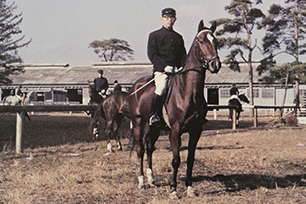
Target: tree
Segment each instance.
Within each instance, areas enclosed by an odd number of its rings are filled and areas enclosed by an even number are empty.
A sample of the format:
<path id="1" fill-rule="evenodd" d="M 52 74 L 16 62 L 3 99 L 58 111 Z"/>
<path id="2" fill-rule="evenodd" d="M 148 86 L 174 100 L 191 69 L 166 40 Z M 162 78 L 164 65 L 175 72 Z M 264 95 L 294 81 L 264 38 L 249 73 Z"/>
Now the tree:
<path id="1" fill-rule="evenodd" d="M 257 8 L 253 7 L 253 4 L 258 4 L 262 3 L 261 0 L 233 0 L 225 9 L 229 14 L 234 16 L 233 20 L 229 18 L 218 19 L 217 21 L 218 25 L 222 25 L 222 28 L 216 32 L 216 36 L 220 36 L 228 34 L 228 37 L 222 37 L 218 38 L 219 44 L 221 48 L 232 48 L 224 61 L 225 64 L 229 64 L 229 66 L 232 70 L 240 72 L 240 67 L 237 58 L 238 56 L 244 62 L 248 64 L 249 72 L 249 93 L 252 105 L 254 104 L 253 91 L 253 71 L 252 58 L 254 49 L 257 47 L 257 42 L 256 38 L 254 43 L 252 40 L 254 28 L 260 29 L 259 25 L 261 21 L 265 16 L 261 10 Z"/>
<path id="2" fill-rule="evenodd" d="M 95 53 L 102 59 L 102 61 L 108 62 L 109 61 L 126 61 L 128 57 L 128 59 L 132 59 L 132 56 L 134 52 L 130 47 L 130 46 L 127 41 L 122 40 L 114 38 L 112 38 L 108 40 L 99 41 L 97 40 L 93 41 L 89 44 L 89 48 L 93 48 Z"/>
<path id="3" fill-rule="evenodd" d="M 8 5 L 6 0 L 0 0 L 0 84 L 8 84 L 13 82 L 8 78 L 9 75 L 16 74 L 23 72 L 22 60 L 18 54 L 17 50 L 29 44 L 32 41 L 30 40 L 24 43 L 23 42 L 25 35 L 19 36 L 22 32 L 18 26 L 22 22 L 23 18 L 21 13 L 16 15 L 12 13 L 17 9 L 17 7 L 14 2 Z"/>
<path id="4" fill-rule="evenodd" d="M 259 67 L 258 69 L 259 73 L 269 71 L 270 79 L 268 80 L 279 80 L 284 77 L 285 81 L 285 90 L 287 90 L 287 85 L 289 81 L 291 84 L 294 79 L 296 83 L 296 101 L 298 106 L 299 100 L 298 92 L 299 82 L 304 82 L 305 71 L 306 70 L 300 67 L 306 67 L 305 63 L 304 65 L 299 62 L 299 56 L 306 53 L 305 33 L 306 25 L 306 0 L 285 0 L 285 5 L 284 7 L 278 4 L 271 5 L 268 12 L 269 14 L 266 19 L 262 22 L 262 26 L 266 29 L 266 34 L 263 40 L 263 50 L 265 54 L 269 54 L 270 60 L 281 54 L 285 54 L 294 57 L 294 63 L 288 63 L 280 66 L 276 69 L 281 70 L 282 75 L 277 74 L 272 67 Z"/>

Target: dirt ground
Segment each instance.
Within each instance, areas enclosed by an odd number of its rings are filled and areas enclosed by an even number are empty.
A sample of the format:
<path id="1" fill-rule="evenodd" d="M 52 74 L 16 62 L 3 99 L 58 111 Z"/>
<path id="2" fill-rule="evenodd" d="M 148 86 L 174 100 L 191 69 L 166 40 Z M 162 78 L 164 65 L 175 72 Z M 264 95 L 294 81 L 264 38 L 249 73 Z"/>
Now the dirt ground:
<path id="1" fill-rule="evenodd" d="M 123 150 L 108 154 L 106 148 L 105 137 L 98 141 L 93 141 L 88 126 L 91 118 L 83 114 L 41 114 L 31 116 L 32 122 L 25 122 L 24 147 L 24 153 L 15 156 L 13 139 L 15 132 L 15 115 L 0 115 L 0 203 L 159 203 L 302 203 L 306 203 L 306 142 L 305 125 L 291 126 L 280 124 L 276 117 L 259 117 L 259 127 L 255 129 L 251 118 L 246 114 L 242 116 L 238 130 L 231 130 L 231 123 L 226 116 L 218 116 L 218 120 L 213 120 L 212 114 L 208 116 L 209 121 L 204 127 L 196 152 L 196 157 L 193 174 L 193 186 L 199 196 L 193 198 L 187 197 L 184 182 L 186 170 L 188 135 L 184 134 L 182 138 L 181 163 L 178 176 L 178 188 L 179 200 L 173 200 L 169 198 L 169 181 L 172 171 L 171 163 L 172 155 L 169 149 L 168 135 L 162 135 L 156 143 L 156 150 L 153 156 L 153 166 L 155 187 L 139 190 L 137 189 L 138 164 L 135 150 L 130 154 L 130 148 L 127 129 L 128 123 L 123 124 L 120 134 L 122 138 Z"/>

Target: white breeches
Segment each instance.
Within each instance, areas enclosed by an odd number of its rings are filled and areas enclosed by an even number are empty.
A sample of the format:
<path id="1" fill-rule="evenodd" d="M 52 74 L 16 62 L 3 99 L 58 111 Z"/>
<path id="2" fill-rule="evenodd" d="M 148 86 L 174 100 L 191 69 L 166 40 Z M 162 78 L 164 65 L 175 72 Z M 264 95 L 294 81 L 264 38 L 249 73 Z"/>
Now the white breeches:
<path id="1" fill-rule="evenodd" d="M 155 90 L 155 94 L 160 95 L 158 96 L 162 96 L 165 90 L 168 78 L 168 75 L 166 74 L 161 73 L 163 72 L 155 72 L 154 75 L 156 89 Z"/>

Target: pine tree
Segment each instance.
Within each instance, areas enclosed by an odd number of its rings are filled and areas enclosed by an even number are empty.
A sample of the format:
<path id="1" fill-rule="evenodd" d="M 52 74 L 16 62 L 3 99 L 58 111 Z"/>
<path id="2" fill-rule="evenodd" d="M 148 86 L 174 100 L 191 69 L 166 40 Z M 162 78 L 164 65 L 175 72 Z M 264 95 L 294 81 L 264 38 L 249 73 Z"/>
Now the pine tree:
<path id="1" fill-rule="evenodd" d="M 252 40 L 253 34 L 254 29 L 260 29 L 259 25 L 262 20 L 265 16 L 262 11 L 258 8 L 256 8 L 256 5 L 262 3 L 261 0 L 232 0 L 230 4 L 224 8 L 229 14 L 235 16 L 232 18 L 223 18 L 217 20 L 218 25 L 222 25 L 221 29 L 216 32 L 216 36 L 227 36 L 218 38 L 220 48 L 230 48 L 229 53 L 224 61 L 225 64 L 229 64 L 230 68 L 235 71 L 240 71 L 240 63 L 238 60 L 239 57 L 243 62 L 248 64 L 249 72 L 249 94 L 251 101 L 252 106 L 254 104 L 253 89 L 253 66 L 252 61 L 253 53 L 254 49 L 258 47 L 257 40 Z"/>
<path id="2" fill-rule="evenodd" d="M 23 19 L 21 13 L 17 15 L 13 13 L 17 8 L 14 2 L 12 4 L 8 4 L 6 0 L 0 0 L 0 84 L 8 84 L 13 82 L 9 79 L 9 75 L 16 74 L 23 72 L 23 67 L 21 63 L 23 62 L 21 58 L 18 54 L 18 49 L 19 49 L 29 44 L 32 41 L 30 40 L 24 43 L 23 42 L 25 36 L 20 34 L 22 34 L 22 32 L 18 26 L 19 26 Z"/>

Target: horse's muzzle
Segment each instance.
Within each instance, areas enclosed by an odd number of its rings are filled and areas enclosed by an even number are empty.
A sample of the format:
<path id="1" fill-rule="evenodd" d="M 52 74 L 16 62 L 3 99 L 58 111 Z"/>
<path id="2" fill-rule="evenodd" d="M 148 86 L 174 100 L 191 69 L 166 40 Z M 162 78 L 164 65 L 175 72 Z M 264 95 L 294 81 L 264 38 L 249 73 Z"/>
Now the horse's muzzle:
<path id="1" fill-rule="evenodd" d="M 220 60 L 218 56 L 217 58 L 209 62 L 209 69 L 211 72 L 212 73 L 218 73 L 222 65 L 221 61 Z"/>

